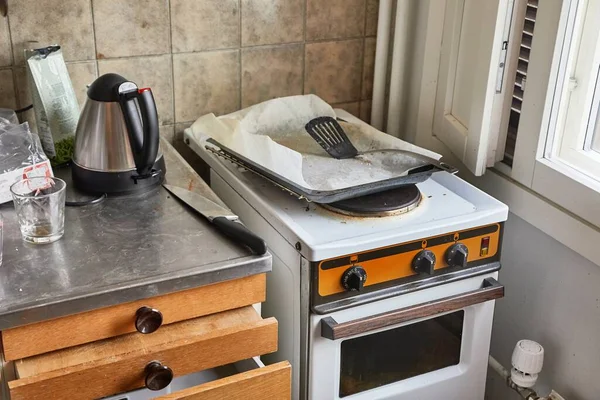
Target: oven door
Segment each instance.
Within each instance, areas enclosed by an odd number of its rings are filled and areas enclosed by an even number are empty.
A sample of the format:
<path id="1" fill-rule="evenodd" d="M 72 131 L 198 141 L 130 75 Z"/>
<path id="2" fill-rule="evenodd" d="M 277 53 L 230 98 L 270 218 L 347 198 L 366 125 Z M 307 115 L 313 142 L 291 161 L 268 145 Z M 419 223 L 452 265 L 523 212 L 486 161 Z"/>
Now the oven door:
<path id="1" fill-rule="evenodd" d="M 310 329 L 309 382 L 309 400 L 337 399 L 370 400 L 386 399 L 405 400 L 457 399 L 466 400 L 480 400 L 484 398 L 485 382 L 495 298 L 503 297 L 504 289 L 497 281 L 496 272 L 335 312 L 328 315 L 311 315 Z"/>

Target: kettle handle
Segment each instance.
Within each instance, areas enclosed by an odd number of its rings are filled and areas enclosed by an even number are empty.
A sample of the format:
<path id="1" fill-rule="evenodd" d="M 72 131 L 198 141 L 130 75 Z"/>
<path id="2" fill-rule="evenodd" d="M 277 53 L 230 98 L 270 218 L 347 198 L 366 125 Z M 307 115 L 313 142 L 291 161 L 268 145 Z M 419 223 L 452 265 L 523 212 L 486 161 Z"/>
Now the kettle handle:
<path id="1" fill-rule="evenodd" d="M 125 82 L 119 86 L 119 102 L 123 114 L 136 167 L 140 179 L 150 175 L 158 153 L 159 138 L 158 117 L 156 106 L 152 92 L 150 88 L 137 89 L 137 87 L 130 82 Z"/>

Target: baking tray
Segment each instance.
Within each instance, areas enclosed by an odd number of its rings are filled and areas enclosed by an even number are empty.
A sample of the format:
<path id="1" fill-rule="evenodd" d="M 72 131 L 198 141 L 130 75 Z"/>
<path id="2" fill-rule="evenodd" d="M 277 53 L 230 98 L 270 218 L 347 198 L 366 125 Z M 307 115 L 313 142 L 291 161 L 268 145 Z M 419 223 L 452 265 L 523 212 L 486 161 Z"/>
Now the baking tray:
<path id="1" fill-rule="evenodd" d="M 353 198 L 384 191 L 408 185 L 416 184 L 427 180 L 434 172 L 451 173 L 456 173 L 457 169 L 447 164 L 441 162 L 437 165 L 427 165 L 423 167 L 414 168 L 406 175 L 341 189 L 331 190 L 316 190 L 304 188 L 274 172 L 254 162 L 221 144 L 210 137 L 206 142 L 205 148 L 209 151 L 216 155 L 232 162 L 264 178 L 284 190 L 301 199 L 317 203 L 332 203 L 343 200 Z"/>

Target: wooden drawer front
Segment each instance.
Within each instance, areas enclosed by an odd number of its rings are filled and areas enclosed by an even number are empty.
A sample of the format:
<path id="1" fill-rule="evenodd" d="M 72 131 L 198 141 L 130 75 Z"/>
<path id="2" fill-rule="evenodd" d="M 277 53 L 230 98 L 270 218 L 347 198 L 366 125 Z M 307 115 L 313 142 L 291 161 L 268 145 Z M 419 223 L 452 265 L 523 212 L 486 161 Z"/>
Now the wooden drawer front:
<path id="1" fill-rule="evenodd" d="M 250 399 L 273 400 L 289 400 L 291 397 L 291 365 L 286 361 L 254 370 L 238 374 L 160 397 L 155 400 L 246 400 Z"/>
<path id="2" fill-rule="evenodd" d="M 136 331 L 135 325 L 136 313 L 140 307 L 147 306 L 159 310 L 163 317 L 163 325 L 265 301 L 266 285 L 266 274 L 259 274 L 243 278 L 222 282 L 197 288 L 104 308 L 2 331 L 5 360 L 15 360 L 56 350 L 130 333 Z M 165 328 L 161 326 L 158 330 L 150 335 L 154 335 Z"/>
<path id="3" fill-rule="evenodd" d="M 162 328 L 153 335 L 130 334 L 15 361 L 18 379 L 9 382 L 12 400 L 93 399 L 144 387 L 145 367 L 152 361 L 157 361 L 172 369 L 175 377 L 276 351 L 277 347 L 277 321 L 273 318 L 261 319 L 252 306 L 242 308 L 171 324 Z"/>

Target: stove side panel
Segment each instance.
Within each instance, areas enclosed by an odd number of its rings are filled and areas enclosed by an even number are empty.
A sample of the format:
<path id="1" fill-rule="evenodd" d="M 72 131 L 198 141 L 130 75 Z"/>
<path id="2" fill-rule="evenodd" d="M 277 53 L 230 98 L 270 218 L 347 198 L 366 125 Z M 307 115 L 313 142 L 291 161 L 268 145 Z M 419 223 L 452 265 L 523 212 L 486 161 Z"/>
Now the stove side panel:
<path id="1" fill-rule="evenodd" d="M 215 192 L 240 218 L 243 223 L 252 231 L 264 239 L 273 258 L 272 271 L 267 274 L 267 297 L 266 302 L 262 304 L 261 311 L 263 317 L 275 317 L 278 322 L 278 351 L 261 357 L 266 364 L 287 360 L 292 364 L 292 399 L 297 400 L 301 399 L 306 390 L 306 384 L 302 383 L 305 375 L 300 373 L 305 366 L 308 349 L 306 329 L 308 328 L 309 296 L 310 291 L 308 275 L 309 264 L 301 256 L 294 246 L 287 241 L 279 232 L 215 172 L 211 169 L 211 187 Z"/>

